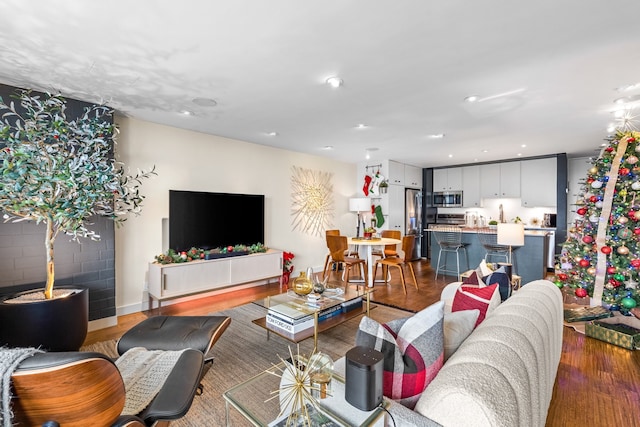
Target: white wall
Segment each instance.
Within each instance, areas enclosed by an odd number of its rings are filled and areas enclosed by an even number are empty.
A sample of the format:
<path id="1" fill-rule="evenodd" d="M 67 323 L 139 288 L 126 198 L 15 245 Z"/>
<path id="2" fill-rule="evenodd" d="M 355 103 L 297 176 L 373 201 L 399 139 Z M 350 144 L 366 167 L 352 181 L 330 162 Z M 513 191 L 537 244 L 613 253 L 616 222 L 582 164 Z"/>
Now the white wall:
<path id="1" fill-rule="evenodd" d="M 120 130 L 116 150 L 117 158 L 134 171 L 155 165 L 158 175 L 144 182 L 141 191 L 146 197 L 141 216 L 128 218 L 123 227 L 116 230 L 116 306 L 119 314 L 140 310 L 147 297 L 144 290 L 149 262 L 162 252 L 162 219 L 168 217 L 168 197 L 170 189 L 239 193 L 265 194 L 265 245 L 295 253 L 295 275 L 310 266 L 321 269 L 327 252 L 324 237 L 311 236 L 292 230 L 291 203 L 291 184 L 292 166 L 332 173 L 334 196 L 334 226 L 347 234 L 352 230 L 354 221 L 353 214 L 348 211 L 348 198 L 354 194 L 353 184 L 357 166 L 328 159 L 170 127 L 117 116 L 116 122 Z M 207 212 L 194 212 L 194 221 L 207 221 Z"/>

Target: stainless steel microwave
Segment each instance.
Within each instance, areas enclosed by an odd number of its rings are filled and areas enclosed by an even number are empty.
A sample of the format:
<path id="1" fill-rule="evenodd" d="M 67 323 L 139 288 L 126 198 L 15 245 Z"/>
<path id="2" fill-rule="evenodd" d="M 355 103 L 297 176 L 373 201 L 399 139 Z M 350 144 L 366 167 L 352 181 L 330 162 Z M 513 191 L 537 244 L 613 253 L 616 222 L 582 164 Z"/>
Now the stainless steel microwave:
<path id="1" fill-rule="evenodd" d="M 463 195 L 462 191 L 452 191 L 450 192 L 433 192 L 433 205 L 437 207 L 463 207 Z"/>

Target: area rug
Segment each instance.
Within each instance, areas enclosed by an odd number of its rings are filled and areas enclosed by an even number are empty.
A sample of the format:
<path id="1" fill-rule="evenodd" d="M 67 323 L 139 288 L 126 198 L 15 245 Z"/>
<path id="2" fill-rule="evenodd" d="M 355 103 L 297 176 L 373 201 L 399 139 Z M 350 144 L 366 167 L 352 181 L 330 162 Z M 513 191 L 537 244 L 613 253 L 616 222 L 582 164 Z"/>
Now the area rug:
<path id="1" fill-rule="evenodd" d="M 278 355 L 287 357 L 290 345 L 295 353 L 295 345 L 272 334 L 268 340 L 266 331 L 250 321 L 265 315 L 265 309 L 255 304 L 248 304 L 239 307 L 210 314 L 230 316 L 233 321 L 213 348 L 214 362 L 205 366 L 206 372 L 203 378 L 204 391 L 202 395 L 196 396 L 191 408 L 185 417 L 171 423 L 172 426 L 188 426 L 193 427 L 225 425 L 225 402 L 221 394 L 233 386 L 255 375 L 279 362 Z M 362 316 L 359 316 L 320 334 L 318 340 L 319 350 L 329 355 L 335 360 L 341 357 L 354 345 L 356 332 Z M 372 318 L 380 322 L 386 322 L 390 320 L 410 316 L 410 312 L 379 305 L 370 312 Z M 82 351 L 97 351 L 116 358 L 115 339 L 83 347 Z M 233 426 L 251 426 L 235 409 L 230 408 L 230 421 Z M 300 353 L 308 354 L 313 349 L 313 339 L 308 339 L 300 344 Z"/>

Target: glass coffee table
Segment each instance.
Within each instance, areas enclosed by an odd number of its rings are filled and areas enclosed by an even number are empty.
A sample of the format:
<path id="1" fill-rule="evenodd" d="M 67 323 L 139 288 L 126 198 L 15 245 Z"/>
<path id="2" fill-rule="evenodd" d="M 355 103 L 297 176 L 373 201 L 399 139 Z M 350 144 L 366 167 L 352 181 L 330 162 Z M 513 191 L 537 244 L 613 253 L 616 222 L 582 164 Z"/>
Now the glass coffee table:
<path id="1" fill-rule="evenodd" d="M 285 308 L 296 311 L 305 316 L 310 316 L 312 320 L 309 327 L 301 331 L 289 332 L 275 326 L 267 321 L 267 316 L 252 320 L 253 323 L 267 330 L 267 334 L 273 333 L 294 343 L 298 343 L 312 337 L 314 341 L 314 349 L 318 349 L 318 334 L 341 324 L 348 320 L 363 314 L 369 315 L 371 306 L 370 301 L 370 295 L 375 289 L 363 287 L 363 290 L 350 288 L 345 291 L 341 288 L 332 288 L 325 291 L 318 302 L 309 306 L 308 296 L 299 296 L 291 290 L 281 294 L 271 296 L 262 300 L 254 301 L 254 303 L 263 307 L 267 310 L 271 309 L 276 310 L 278 306 L 286 306 Z M 343 306 L 347 306 L 361 300 L 361 305 L 353 305 L 351 310 L 338 310 Z M 325 318 L 325 313 L 332 312 L 332 315 Z"/>
<path id="2" fill-rule="evenodd" d="M 222 394 L 225 400 L 226 422 L 227 427 L 231 425 L 230 414 L 230 407 L 235 408 L 251 425 L 261 427 L 269 427 L 274 425 L 276 420 L 286 417 L 280 413 L 280 403 L 278 393 L 280 386 L 280 378 L 272 373 L 280 374 L 285 364 L 281 363 L 231 388 Z M 369 412 L 362 411 L 349 404 L 344 398 L 344 378 L 334 372 L 330 386 L 331 392 L 327 398 L 318 400 L 318 411 L 334 422 L 328 425 L 345 426 L 368 426 L 383 427 L 385 423 L 385 410 L 388 406 L 388 401 L 384 399 L 382 405 Z"/>

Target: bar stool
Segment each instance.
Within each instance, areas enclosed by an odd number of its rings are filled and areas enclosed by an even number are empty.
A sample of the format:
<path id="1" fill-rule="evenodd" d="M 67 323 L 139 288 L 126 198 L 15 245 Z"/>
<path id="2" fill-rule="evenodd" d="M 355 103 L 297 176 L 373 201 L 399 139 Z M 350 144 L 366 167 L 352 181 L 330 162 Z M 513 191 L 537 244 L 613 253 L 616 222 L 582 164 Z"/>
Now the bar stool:
<path id="1" fill-rule="evenodd" d="M 486 251 L 484 258 L 485 262 L 491 262 L 491 258 L 502 258 L 499 260 L 509 264 L 509 246 L 497 244 L 497 232 L 490 228 L 481 228 L 477 230 L 478 239 L 480 243 Z"/>
<path id="2" fill-rule="evenodd" d="M 462 233 L 460 227 L 440 227 L 432 231 L 432 232 L 440 248 L 438 258 L 435 278 L 437 279 L 439 273 L 455 273 L 459 281 L 461 272 L 460 267 L 460 253 L 464 254 L 467 267 L 464 271 L 468 270 L 468 266 L 469 264 L 466 249 L 467 243 L 462 243 Z M 450 253 L 455 253 L 456 259 L 456 270 L 447 268 L 447 258 Z M 445 255 L 443 262 L 441 262 L 443 252 Z"/>

